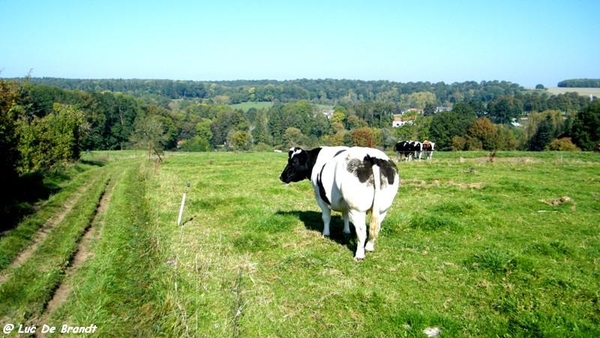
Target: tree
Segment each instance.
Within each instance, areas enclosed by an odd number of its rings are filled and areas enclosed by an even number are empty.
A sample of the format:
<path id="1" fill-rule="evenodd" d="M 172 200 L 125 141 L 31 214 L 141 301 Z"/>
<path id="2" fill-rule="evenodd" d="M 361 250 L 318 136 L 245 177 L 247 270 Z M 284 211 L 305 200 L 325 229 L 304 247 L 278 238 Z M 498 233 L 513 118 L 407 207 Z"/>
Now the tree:
<path id="1" fill-rule="evenodd" d="M 432 141 L 436 143 L 436 148 L 440 150 L 450 150 L 452 147 L 452 138 L 455 136 L 465 136 L 468 128 L 472 122 L 476 120 L 476 116 L 474 110 L 467 104 L 463 102 L 459 102 L 454 107 L 452 111 L 439 113 L 434 116 L 431 122 L 429 134 Z"/>
<path id="2" fill-rule="evenodd" d="M 581 149 L 576 146 L 569 137 L 563 137 L 565 138 L 556 139 L 552 140 L 552 141 L 549 146 L 548 149 L 554 151 L 580 151 Z"/>
<path id="3" fill-rule="evenodd" d="M 305 135 L 309 135 L 311 131 L 312 125 L 312 118 L 313 114 L 312 107 L 308 101 L 304 100 L 286 104 L 283 108 L 282 121 L 282 128 L 286 130 L 291 127 L 298 128 Z"/>
<path id="4" fill-rule="evenodd" d="M 425 108 L 428 103 L 431 104 L 435 105 L 436 101 L 436 97 L 434 93 L 428 91 L 424 91 L 422 92 L 417 92 L 409 95 L 408 101 L 411 108 L 417 108 L 421 109 Z"/>
<path id="5" fill-rule="evenodd" d="M 42 118 L 35 116 L 31 121 L 26 117 L 20 117 L 18 131 L 20 138 L 18 149 L 21 155 L 19 163 L 19 169 L 21 173 L 25 173 L 35 171 L 43 171 L 73 161 L 78 160 L 81 152 L 80 144 L 81 136 L 81 132 L 80 127 L 83 123 L 84 119 L 83 113 L 71 106 L 55 104 L 52 112 Z"/>
<path id="6" fill-rule="evenodd" d="M 141 108 L 137 100 L 131 96 L 116 94 L 111 100 L 111 105 L 107 113 L 107 122 L 110 128 L 110 136 L 113 141 L 110 149 L 125 149 L 125 145 L 130 138 L 133 131 L 136 118 L 141 112 Z"/>
<path id="7" fill-rule="evenodd" d="M 5 187 L 6 183 L 13 182 L 17 175 L 17 164 L 19 160 L 20 154 L 18 150 L 17 118 L 17 112 L 15 108 L 19 94 L 19 88 L 16 82 L 0 80 L 0 154 L 2 154 L 2 161 L 0 161 L 0 185 Z"/>
<path id="8" fill-rule="evenodd" d="M 347 121 L 347 125 L 350 130 L 354 129 L 367 127 L 368 125 L 365 121 L 359 118 L 358 116 L 354 115 L 349 115 Z"/>
<path id="9" fill-rule="evenodd" d="M 251 145 L 251 134 L 245 131 L 234 131 L 230 138 L 230 144 L 237 150 L 249 150 Z"/>
<path id="10" fill-rule="evenodd" d="M 494 124 L 487 118 L 480 118 L 475 121 L 469 126 L 468 131 L 468 135 L 473 138 L 479 141 L 483 150 L 493 150 L 497 149 L 497 130 Z"/>
<path id="11" fill-rule="evenodd" d="M 134 147 L 143 149 L 147 149 L 149 156 L 154 155 L 160 156 L 163 152 L 164 148 L 164 143 L 166 138 L 162 124 L 157 115 L 147 115 L 143 114 L 136 119 L 135 128 L 130 140 Z"/>
<path id="12" fill-rule="evenodd" d="M 364 127 L 355 129 L 351 132 L 353 144 L 354 146 L 365 147 L 374 147 L 375 143 L 374 142 L 374 138 L 373 133 L 370 128 Z"/>
<path id="13" fill-rule="evenodd" d="M 249 125 L 242 112 L 226 106 L 220 106 L 223 108 L 217 112 L 216 116 L 211 125 L 211 129 L 213 136 L 212 142 L 213 146 L 221 145 L 226 143 L 231 132 L 240 131 L 248 131 Z"/>
<path id="14" fill-rule="evenodd" d="M 555 135 L 554 130 L 554 126 L 551 119 L 550 115 L 547 115 L 545 120 L 540 123 L 533 137 L 529 140 L 528 149 L 534 151 L 543 151 L 551 142 Z"/>
<path id="15" fill-rule="evenodd" d="M 594 150 L 600 142 L 600 101 L 596 101 L 591 103 L 578 113 L 577 116 L 573 122 L 571 133 L 573 141 L 576 144 L 583 150 L 588 151 Z"/>
<path id="16" fill-rule="evenodd" d="M 251 132 L 254 144 L 262 143 L 266 144 L 270 143 L 270 137 L 268 131 L 268 120 L 266 110 L 262 109 L 257 111 L 253 127 L 254 127 Z"/>
<path id="17" fill-rule="evenodd" d="M 427 102 L 424 108 L 423 115 L 426 116 L 431 116 L 435 114 L 436 108 L 435 104 L 430 102 Z"/>
<path id="18" fill-rule="evenodd" d="M 517 140 L 513 131 L 517 130 L 509 127 L 505 125 L 497 125 L 496 128 L 497 131 L 496 136 L 496 149 L 501 150 L 515 150 L 517 147 Z"/>
<path id="19" fill-rule="evenodd" d="M 498 98 L 491 101 L 488 105 L 488 112 L 491 118 L 495 123 L 506 124 L 510 123 L 513 118 L 517 118 L 521 115 L 522 111 L 522 103 L 513 96 L 503 95 Z"/>
<path id="20" fill-rule="evenodd" d="M 553 128 L 554 128 L 553 133 L 557 134 L 561 133 L 563 128 L 564 122 L 563 116 L 561 112 L 557 110 L 546 110 L 542 112 L 533 112 L 528 115 L 527 124 L 525 128 L 525 132 L 527 133 L 527 137 L 530 138 L 536 133 L 538 128 L 540 124 L 548 118 L 551 120 Z"/>
<path id="21" fill-rule="evenodd" d="M 314 118 L 313 121 L 311 131 L 311 135 L 314 135 L 320 138 L 324 135 L 329 133 L 330 126 L 330 122 L 329 120 L 325 115 L 321 113 L 317 113 Z"/>
<path id="22" fill-rule="evenodd" d="M 330 121 L 332 124 L 337 123 L 341 123 L 343 124 L 346 119 L 347 115 L 347 111 L 345 107 L 337 106 L 334 108 L 334 112 L 331 117 Z"/>
<path id="23" fill-rule="evenodd" d="M 302 133 L 301 129 L 290 127 L 285 132 L 283 138 L 285 148 L 288 149 L 295 146 L 306 147 L 308 144 L 308 137 Z"/>

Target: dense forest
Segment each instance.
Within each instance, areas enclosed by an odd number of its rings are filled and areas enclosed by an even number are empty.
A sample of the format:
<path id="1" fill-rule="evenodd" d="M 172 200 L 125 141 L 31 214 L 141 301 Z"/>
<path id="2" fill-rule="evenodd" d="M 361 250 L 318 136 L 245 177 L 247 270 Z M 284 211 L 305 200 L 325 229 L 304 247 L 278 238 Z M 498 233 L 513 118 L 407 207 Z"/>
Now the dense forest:
<path id="1" fill-rule="evenodd" d="M 137 97 L 151 97 L 163 99 L 211 99 L 214 103 L 231 104 L 246 102 L 270 102 L 276 100 L 283 103 L 300 100 L 305 100 L 315 103 L 332 105 L 374 101 L 394 102 L 402 109 L 414 108 L 422 102 L 415 102 L 413 95 L 420 93 L 431 95 L 430 101 L 437 106 L 448 106 L 461 101 L 475 101 L 488 102 L 500 96 L 521 96 L 526 93 L 525 89 L 517 84 L 504 81 L 488 81 L 476 82 L 472 81 L 449 84 L 444 83 L 416 82 L 403 83 L 387 81 L 375 81 L 320 79 L 314 80 L 304 79 L 280 81 L 268 80 L 245 80 L 204 82 L 200 81 L 121 79 L 98 79 L 27 78 L 28 82 L 58 87 L 64 89 L 87 91 L 105 91 L 125 93 Z"/>

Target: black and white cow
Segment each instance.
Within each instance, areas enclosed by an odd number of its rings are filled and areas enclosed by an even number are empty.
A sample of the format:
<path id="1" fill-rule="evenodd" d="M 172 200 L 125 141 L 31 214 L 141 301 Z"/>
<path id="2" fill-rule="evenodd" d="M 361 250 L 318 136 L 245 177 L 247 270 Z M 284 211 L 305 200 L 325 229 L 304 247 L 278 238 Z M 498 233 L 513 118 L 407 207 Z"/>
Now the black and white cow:
<path id="1" fill-rule="evenodd" d="M 410 161 L 414 158 L 417 159 L 421 159 L 422 154 L 423 150 L 423 144 L 418 141 L 399 141 L 395 146 L 396 156 L 396 160 L 398 161 L 403 158 L 406 161 Z"/>
<path id="2" fill-rule="evenodd" d="M 427 159 L 431 159 L 433 154 L 435 143 L 427 140 L 426 139 L 423 143 L 423 151 L 425 152 L 426 158 Z"/>
<path id="3" fill-rule="evenodd" d="M 376 238 L 379 232 L 381 224 L 391 206 L 397 192 L 400 181 L 397 168 L 393 162 L 386 154 L 379 150 L 371 148 L 353 147 L 323 147 L 307 150 L 295 147 L 289 150 L 287 165 L 280 176 L 280 180 L 287 183 L 309 179 L 312 183 L 316 200 L 322 211 L 322 218 L 324 225 L 323 236 L 330 236 L 330 230 L 331 210 L 342 212 L 344 223 L 344 230 L 345 235 L 350 235 L 349 220 L 353 224 L 356 230 L 358 243 L 354 258 L 357 261 L 365 258 L 365 251 L 373 251 Z M 369 223 L 369 237 L 367 243 L 366 215 L 367 211 L 371 211 L 371 219 Z"/>

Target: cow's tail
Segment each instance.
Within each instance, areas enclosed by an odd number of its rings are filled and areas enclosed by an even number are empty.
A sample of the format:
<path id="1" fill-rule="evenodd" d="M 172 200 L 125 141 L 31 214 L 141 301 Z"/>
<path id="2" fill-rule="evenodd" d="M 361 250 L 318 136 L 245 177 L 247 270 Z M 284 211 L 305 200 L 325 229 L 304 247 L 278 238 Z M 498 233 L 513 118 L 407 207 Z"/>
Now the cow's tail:
<path id="1" fill-rule="evenodd" d="M 381 176 L 380 159 L 375 158 L 371 157 L 372 165 L 374 188 L 374 193 L 371 218 L 369 225 L 369 238 L 375 238 L 379 232 L 380 222 L 380 203 L 381 181 Z"/>

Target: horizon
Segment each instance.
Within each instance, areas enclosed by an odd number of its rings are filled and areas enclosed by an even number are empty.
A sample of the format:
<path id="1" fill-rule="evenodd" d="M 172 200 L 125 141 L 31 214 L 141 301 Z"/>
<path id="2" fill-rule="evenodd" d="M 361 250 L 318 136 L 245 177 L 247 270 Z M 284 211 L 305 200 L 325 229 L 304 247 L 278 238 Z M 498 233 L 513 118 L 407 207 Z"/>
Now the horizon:
<path id="1" fill-rule="evenodd" d="M 600 2 L 589 0 L 567 3 L 505 1 L 498 4 L 472 0 L 458 4 L 429 1 L 414 3 L 380 0 L 370 2 L 346 1 L 287 3 L 265 0 L 252 3 L 236 0 L 213 3 L 190 1 L 130 3 L 107 1 L 100 3 L 83 3 L 73 0 L 61 0 L 56 2 L 33 1 L 25 2 L 0 2 L 4 17 L 0 24 L 5 47 L 0 56 L 0 77 L 11 78 L 22 77 L 80 79 L 130 79 L 214 82 L 227 81 L 288 81 L 304 79 L 325 79 L 370 81 L 451 83 L 493 81 L 507 81 L 530 89 L 541 83 L 544 87 L 554 87 L 563 79 L 600 78 L 600 65 L 596 60 L 600 47 L 593 42 Z"/>
<path id="2" fill-rule="evenodd" d="M 33 79 L 49 79 L 72 80 L 94 81 L 99 80 L 136 81 L 171 81 L 215 83 L 220 82 L 275 82 L 298 81 L 302 80 L 315 81 L 329 80 L 336 81 L 351 81 L 374 82 L 387 82 L 403 84 L 414 83 L 429 83 L 434 84 L 443 83 L 446 85 L 450 85 L 458 83 L 474 82 L 480 84 L 483 82 L 504 82 L 518 85 L 526 89 L 534 90 L 536 86 L 528 87 L 512 81 L 496 79 L 492 80 L 482 80 L 478 81 L 472 80 L 468 80 L 451 82 L 440 81 L 436 82 L 426 81 L 409 81 L 405 82 L 383 79 L 367 80 L 343 78 L 301 78 L 277 80 L 278 79 L 243 79 L 221 80 L 190 80 L 180 79 L 158 78 L 74 78 L 47 76 L 41 77 L 36 76 L 4 77 L 3 76 L 0 68 L 0 79 L 14 79 L 18 80 Z M 560 87 L 556 86 L 543 86 L 547 89 L 556 88 L 597 88 L 595 87 Z M 595 80 L 592 78 L 579 78 L 577 79 L 565 79 L 558 81 L 560 82 L 566 80 L 586 80 L 590 79 Z"/>

